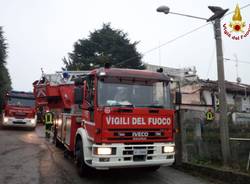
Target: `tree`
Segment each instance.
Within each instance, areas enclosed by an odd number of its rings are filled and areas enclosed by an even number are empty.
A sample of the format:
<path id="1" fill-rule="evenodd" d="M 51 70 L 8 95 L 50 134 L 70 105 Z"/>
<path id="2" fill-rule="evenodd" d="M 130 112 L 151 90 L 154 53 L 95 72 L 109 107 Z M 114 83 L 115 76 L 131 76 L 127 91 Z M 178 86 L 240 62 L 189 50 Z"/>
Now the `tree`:
<path id="1" fill-rule="evenodd" d="M 141 59 L 142 58 L 141 54 L 137 52 L 136 48 L 137 42 L 131 43 L 129 39 L 127 34 L 120 30 L 114 29 L 111 28 L 110 24 L 103 24 L 102 28 L 93 32 L 90 32 L 89 38 L 85 39 L 80 39 L 74 43 L 74 48 L 73 52 L 68 54 L 68 58 L 64 57 L 63 61 L 66 67 L 62 69 L 73 70 L 87 70 L 98 67 L 102 67 L 106 63 L 110 63 L 113 67 L 124 68 L 145 69 L 145 66 L 142 64 Z"/>
<path id="2" fill-rule="evenodd" d="M 11 90 L 11 79 L 7 68 L 6 68 L 7 50 L 7 44 L 5 39 L 3 35 L 2 27 L 0 27 L 0 113 L 2 110 L 2 106 L 4 101 L 4 97 L 6 93 L 10 90 Z"/>

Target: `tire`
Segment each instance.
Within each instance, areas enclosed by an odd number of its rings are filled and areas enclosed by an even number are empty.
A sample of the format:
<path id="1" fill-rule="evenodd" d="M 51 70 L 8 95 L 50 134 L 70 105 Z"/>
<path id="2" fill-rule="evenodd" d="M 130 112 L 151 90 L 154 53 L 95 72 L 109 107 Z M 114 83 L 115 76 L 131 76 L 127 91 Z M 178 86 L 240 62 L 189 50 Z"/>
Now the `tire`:
<path id="1" fill-rule="evenodd" d="M 78 140 L 77 140 L 75 148 L 75 159 L 78 172 L 78 174 L 82 177 L 83 177 L 87 176 L 90 170 L 90 169 L 86 164 L 84 160 L 84 156 L 83 147 L 82 140 L 80 139 Z"/>
<path id="2" fill-rule="evenodd" d="M 0 114 L 0 129 L 4 129 L 3 122 L 3 116 L 4 115 Z"/>
<path id="3" fill-rule="evenodd" d="M 62 147 L 62 143 L 59 141 L 57 137 L 55 139 L 55 145 L 57 148 L 61 148 Z"/>
<path id="4" fill-rule="evenodd" d="M 3 130 L 4 128 L 4 127 L 0 121 L 0 130 Z"/>
<path id="5" fill-rule="evenodd" d="M 69 152 L 66 148 L 64 151 L 64 157 L 65 159 L 69 159 L 70 155 L 69 156 Z"/>
<path id="6" fill-rule="evenodd" d="M 53 141 L 56 147 L 61 148 L 62 147 L 62 143 L 60 141 L 57 137 L 57 130 L 55 126 L 54 125 L 52 132 L 53 130 Z"/>
<path id="7" fill-rule="evenodd" d="M 149 166 L 151 167 L 146 167 L 145 170 L 149 172 L 153 172 L 157 171 L 160 167 L 161 166 Z"/>
<path id="8" fill-rule="evenodd" d="M 32 128 L 27 129 L 30 131 L 35 131 L 36 127 L 32 127 Z"/>

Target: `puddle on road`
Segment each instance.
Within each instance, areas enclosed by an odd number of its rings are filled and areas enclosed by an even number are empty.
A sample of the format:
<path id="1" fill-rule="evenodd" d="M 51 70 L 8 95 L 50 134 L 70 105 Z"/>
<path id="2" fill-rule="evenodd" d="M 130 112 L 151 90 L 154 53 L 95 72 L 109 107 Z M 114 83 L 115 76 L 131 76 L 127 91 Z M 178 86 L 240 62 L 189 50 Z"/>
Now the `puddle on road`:
<path id="1" fill-rule="evenodd" d="M 44 138 L 45 138 L 44 131 L 44 126 L 40 125 L 38 125 L 34 131 L 29 132 L 25 134 L 20 137 L 21 140 L 27 143 L 34 144 L 43 144 Z"/>
<path id="2" fill-rule="evenodd" d="M 30 132 L 32 133 L 25 134 L 20 137 L 20 141 L 21 140 L 24 142 L 34 144 L 41 144 L 41 141 L 42 139 L 38 137 L 35 133 L 36 132 Z"/>

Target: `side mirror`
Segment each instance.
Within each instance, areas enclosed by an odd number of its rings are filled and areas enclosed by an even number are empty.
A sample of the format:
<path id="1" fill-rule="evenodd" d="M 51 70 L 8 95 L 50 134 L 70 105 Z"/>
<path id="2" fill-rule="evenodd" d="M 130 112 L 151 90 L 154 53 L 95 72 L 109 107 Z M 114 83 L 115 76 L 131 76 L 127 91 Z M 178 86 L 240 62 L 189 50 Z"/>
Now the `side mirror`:
<path id="1" fill-rule="evenodd" d="M 83 101 L 84 91 L 83 93 L 83 88 L 81 87 L 75 87 L 74 92 L 74 103 L 80 105 L 81 105 Z"/>
<path id="2" fill-rule="evenodd" d="M 179 104 L 178 105 L 182 104 L 182 96 L 180 92 L 176 92 L 175 97 L 175 104 Z"/>

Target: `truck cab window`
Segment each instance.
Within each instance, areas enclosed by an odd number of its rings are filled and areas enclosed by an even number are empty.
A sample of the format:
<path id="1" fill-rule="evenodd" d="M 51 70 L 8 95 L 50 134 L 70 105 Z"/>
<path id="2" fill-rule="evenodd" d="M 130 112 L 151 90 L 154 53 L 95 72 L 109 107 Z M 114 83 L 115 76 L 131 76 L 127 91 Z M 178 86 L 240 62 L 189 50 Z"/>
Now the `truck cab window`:
<path id="1" fill-rule="evenodd" d="M 168 82 L 162 81 L 146 81 L 148 80 L 143 81 L 125 80 L 115 79 L 111 79 L 99 80 L 98 83 L 98 106 L 120 106 L 143 107 L 148 107 L 163 108 L 171 106 L 169 91 L 169 87 Z"/>
<path id="2" fill-rule="evenodd" d="M 93 106 L 94 104 L 94 89 L 93 91 L 94 87 L 94 82 L 93 78 L 89 77 L 86 81 L 86 88 L 87 90 L 86 99 L 89 104 L 89 105 Z"/>

